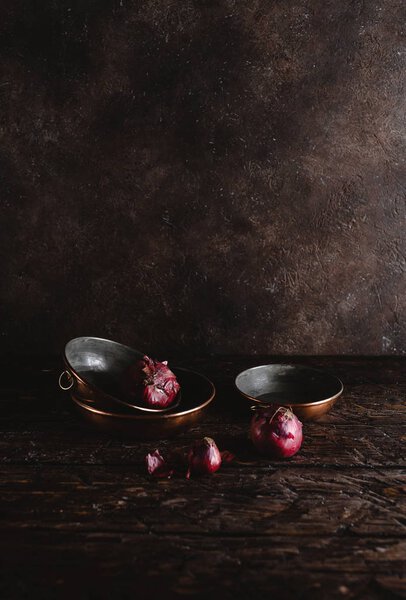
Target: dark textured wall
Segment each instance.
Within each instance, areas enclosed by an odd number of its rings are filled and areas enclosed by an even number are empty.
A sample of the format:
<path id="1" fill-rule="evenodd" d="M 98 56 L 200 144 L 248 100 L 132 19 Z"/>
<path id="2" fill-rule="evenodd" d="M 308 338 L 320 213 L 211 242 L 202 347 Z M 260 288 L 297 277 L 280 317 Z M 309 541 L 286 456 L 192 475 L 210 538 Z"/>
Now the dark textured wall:
<path id="1" fill-rule="evenodd" d="M 241 1 L 17 0 L 0 4 L 0 136 L 2 297 L 1 346 L 3 352 L 58 351 L 71 336 L 90 334 L 109 337 L 161 355 L 167 352 L 406 353 L 405 316 L 405 118 L 406 6 L 404 0 L 253 0 Z"/>

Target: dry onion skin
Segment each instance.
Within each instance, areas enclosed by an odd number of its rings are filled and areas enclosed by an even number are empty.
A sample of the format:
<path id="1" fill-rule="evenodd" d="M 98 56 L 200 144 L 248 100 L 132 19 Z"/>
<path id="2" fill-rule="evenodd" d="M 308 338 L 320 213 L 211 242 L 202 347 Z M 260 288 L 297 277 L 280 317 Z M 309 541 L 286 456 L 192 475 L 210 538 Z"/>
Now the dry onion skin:
<path id="1" fill-rule="evenodd" d="M 256 449 L 262 454 L 276 458 L 287 458 L 292 456 L 298 452 L 302 444 L 303 439 L 302 424 L 293 412 L 289 409 L 285 407 L 280 407 L 276 410 L 268 408 L 256 410 L 251 422 L 250 431 L 250 437 Z"/>
<path id="2" fill-rule="evenodd" d="M 127 369 L 124 375 L 123 384 L 124 391 L 127 397 L 136 403 L 140 402 L 148 408 L 162 409 L 170 407 L 174 402 L 180 389 L 180 385 L 174 373 L 169 369 L 167 361 L 161 361 L 155 360 L 145 355 L 143 358 L 132 365 Z"/>

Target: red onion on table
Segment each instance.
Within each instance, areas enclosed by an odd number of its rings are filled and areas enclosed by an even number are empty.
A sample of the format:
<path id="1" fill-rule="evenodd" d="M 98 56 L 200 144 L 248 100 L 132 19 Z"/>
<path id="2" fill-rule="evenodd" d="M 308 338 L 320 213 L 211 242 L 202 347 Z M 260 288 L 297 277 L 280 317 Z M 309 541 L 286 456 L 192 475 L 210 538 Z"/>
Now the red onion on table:
<path id="1" fill-rule="evenodd" d="M 192 475 L 201 475 L 214 473 L 219 469 L 222 463 L 228 463 L 234 460 L 234 456 L 231 452 L 227 451 L 220 452 L 216 444 L 212 438 L 205 437 L 201 440 L 196 441 L 186 452 L 180 449 L 172 449 L 163 453 L 158 449 L 149 454 L 145 457 L 147 469 L 149 474 L 155 477 L 171 477 L 174 475 L 186 476 L 187 480 Z"/>
<path id="2" fill-rule="evenodd" d="M 216 472 L 220 468 L 222 461 L 222 456 L 216 444 L 212 438 L 206 437 L 194 444 L 190 450 L 188 456 L 188 469 L 186 477 L 189 478 L 191 474 L 208 474 Z"/>
<path id="3" fill-rule="evenodd" d="M 160 362 L 145 355 L 141 360 L 130 366 L 127 370 L 124 377 L 123 385 L 126 395 L 138 401 L 139 400 L 149 407 L 160 409 L 169 407 L 174 401 L 180 389 L 180 386 L 174 373 L 169 369 L 167 361 Z"/>
<path id="4" fill-rule="evenodd" d="M 161 454 L 157 448 L 153 453 L 149 453 L 145 458 L 147 469 L 149 474 L 158 477 L 170 477 L 174 471 L 167 466 L 167 462 Z"/>
<path id="5" fill-rule="evenodd" d="M 303 438 L 302 429 L 302 424 L 290 409 L 284 407 L 280 407 L 276 410 L 269 408 L 256 410 L 251 422 L 250 435 L 252 441 L 257 450 L 263 454 L 278 458 L 286 458 L 292 456 L 297 453 L 301 446 Z"/>

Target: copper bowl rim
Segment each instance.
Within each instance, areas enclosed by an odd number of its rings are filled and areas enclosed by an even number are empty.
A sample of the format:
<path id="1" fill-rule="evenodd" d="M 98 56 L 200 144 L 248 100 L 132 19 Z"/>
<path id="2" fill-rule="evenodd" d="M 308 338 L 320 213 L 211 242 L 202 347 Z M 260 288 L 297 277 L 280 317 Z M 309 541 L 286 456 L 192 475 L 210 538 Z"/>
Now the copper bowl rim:
<path id="1" fill-rule="evenodd" d="M 64 348 L 63 355 L 63 360 L 67 368 L 75 377 L 79 381 L 90 389 L 95 393 L 101 393 L 106 396 L 115 400 L 115 398 L 113 398 L 92 384 L 82 378 L 72 366 L 68 359 L 66 355 L 66 349 L 69 344 L 74 341 L 77 340 L 90 338 L 126 348 L 129 350 L 134 352 L 134 349 L 128 346 L 115 341 L 104 338 L 97 337 L 93 336 L 78 336 L 80 337 L 73 338 L 67 342 Z"/>
<path id="2" fill-rule="evenodd" d="M 264 403 L 260 400 L 242 391 L 237 384 L 237 378 L 244 373 L 268 366 L 296 367 L 300 367 L 312 371 L 314 371 L 328 375 L 339 383 L 340 387 L 339 391 L 332 396 L 322 400 L 304 403 L 292 403 L 292 407 L 310 407 L 317 406 L 334 401 L 342 395 L 344 388 L 343 382 L 336 376 L 323 369 L 316 368 L 301 364 L 283 363 L 267 363 L 246 369 L 238 373 L 234 381 L 234 386 L 241 395 L 257 404 L 265 406 L 277 404 L 277 402 Z M 283 405 L 287 404 L 285 401 Z"/>
<path id="3" fill-rule="evenodd" d="M 167 413 L 162 413 L 155 415 L 145 413 L 141 415 L 110 412 L 96 408 L 88 404 L 83 398 L 81 399 L 74 393 L 71 394 L 72 400 L 81 407 L 89 411 L 99 415 L 121 419 L 138 420 L 143 421 L 147 420 L 156 421 L 163 419 L 182 417 L 202 409 L 209 405 L 213 400 L 216 394 L 216 390 L 214 384 L 205 376 L 195 371 L 178 367 L 177 370 L 186 371 L 204 379 L 211 386 L 211 393 L 209 397 L 205 402 L 187 410 L 181 412 Z"/>
<path id="4" fill-rule="evenodd" d="M 92 336 L 81 336 L 70 340 L 65 346 L 63 354 L 63 358 L 65 365 L 70 372 L 74 374 L 75 378 L 92 390 L 93 393 L 100 393 L 111 401 L 115 402 L 120 405 L 130 409 L 148 413 L 149 412 L 154 413 L 154 410 L 133 405 L 132 404 L 121 399 L 113 396 L 98 388 L 89 382 L 85 381 L 71 365 L 66 355 L 66 349 L 69 344 L 75 340 L 88 339 L 98 340 L 127 349 L 134 352 L 138 352 L 141 356 L 143 354 L 128 346 L 109 339 Z M 180 392 L 179 397 L 177 401 L 174 405 L 162 410 L 156 410 L 155 413 L 157 415 L 166 412 L 179 405 Z M 69 388 L 61 388 L 64 389 L 71 389 Z"/>

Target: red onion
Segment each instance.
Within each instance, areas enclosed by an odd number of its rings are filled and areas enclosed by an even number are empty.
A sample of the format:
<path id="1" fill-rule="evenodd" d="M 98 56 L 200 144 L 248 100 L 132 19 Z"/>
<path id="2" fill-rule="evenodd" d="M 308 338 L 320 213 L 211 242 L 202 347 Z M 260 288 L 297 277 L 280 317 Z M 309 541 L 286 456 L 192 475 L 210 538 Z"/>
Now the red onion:
<path id="1" fill-rule="evenodd" d="M 292 411 L 284 407 L 279 407 L 276 411 L 269 409 L 257 410 L 252 418 L 250 432 L 251 439 L 254 445 L 259 452 L 275 457 L 282 458 L 293 456 L 300 448 L 303 440 L 302 429 L 302 424 Z"/>
<path id="2" fill-rule="evenodd" d="M 165 460 L 157 448 L 153 453 L 149 453 L 145 458 L 148 472 L 150 475 L 159 476 L 165 476 L 167 473 L 167 466 Z"/>
<path id="3" fill-rule="evenodd" d="M 191 474 L 208 474 L 216 472 L 220 467 L 222 462 L 222 458 L 219 450 L 214 440 L 208 437 L 206 437 L 201 440 L 196 442 L 195 443 L 190 450 L 188 456 L 188 462 L 189 468 L 186 477 L 189 478 Z"/>
<path id="4" fill-rule="evenodd" d="M 227 450 L 220 453 L 218 448 L 213 439 L 207 437 L 195 443 L 187 452 L 178 448 L 168 450 L 162 455 L 160 450 L 156 449 L 153 453 L 150 453 L 145 457 L 147 469 L 149 474 L 155 477 L 166 477 L 170 478 L 174 475 L 185 476 L 188 480 L 192 474 L 209 474 L 218 470 L 222 463 L 229 463 L 234 460 L 235 456 Z"/>
<path id="5" fill-rule="evenodd" d="M 165 408 L 172 404 L 180 390 L 180 386 L 174 373 L 169 369 L 167 361 L 160 362 L 144 355 L 143 359 L 139 360 L 126 371 L 124 381 L 125 394 L 136 400 L 140 400 L 147 406 L 153 408 Z"/>

